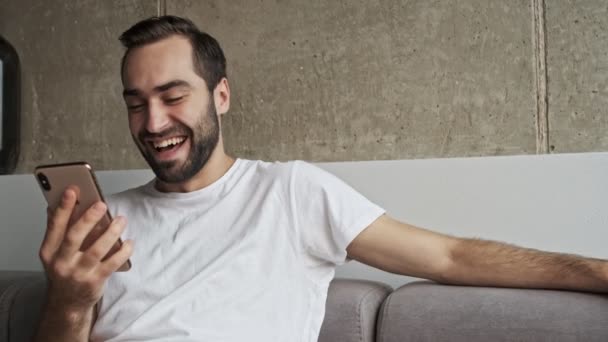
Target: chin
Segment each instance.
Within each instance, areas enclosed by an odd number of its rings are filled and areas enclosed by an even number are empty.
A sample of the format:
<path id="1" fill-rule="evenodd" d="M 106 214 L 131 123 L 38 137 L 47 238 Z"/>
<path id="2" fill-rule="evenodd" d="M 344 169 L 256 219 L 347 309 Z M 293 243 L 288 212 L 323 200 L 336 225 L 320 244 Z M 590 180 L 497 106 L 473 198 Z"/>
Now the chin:
<path id="1" fill-rule="evenodd" d="M 156 178 L 165 183 L 171 184 L 175 184 L 184 182 L 188 180 L 189 180 L 189 178 L 185 178 L 184 175 L 178 172 L 173 172 L 165 170 L 157 170 L 153 169 L 154 172 L 156 176 Z"/>

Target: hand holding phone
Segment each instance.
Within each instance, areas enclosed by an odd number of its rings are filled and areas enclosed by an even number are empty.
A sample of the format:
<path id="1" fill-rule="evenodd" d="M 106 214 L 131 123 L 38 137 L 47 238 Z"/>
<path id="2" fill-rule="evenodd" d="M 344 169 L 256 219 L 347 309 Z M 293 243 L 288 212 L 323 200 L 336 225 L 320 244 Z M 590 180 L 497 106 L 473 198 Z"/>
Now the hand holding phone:
<path id="1" fill-rule="evenodd" d="M 82 162 L 75 163 L 38 166 L 35 171 L 36 176 L 43 194 L 47 201 L 52 212 L 59 208 L 62 202 L 62 198 L 65 194 L 66 189 L 71 188 L 75 192 L 76 202 L 71 214 L 68 224 L 75 222 L 83 217 L 87 210 L 99 202 L 103 202 L 103 198 L 92 169 L 89 164 Z M 95 242 L 99 240 L 113 221 L 111 216 L 106 210 L 100 219 L 91 229 L 82 242 L 79 248 L 79 252 L 85 252 L 91 248 Z M 121 248 L 122 242 L 119 237 L 103 257 L 101 261 L 105 260 Z M 116 270 L 118 271 L 127 271 L 131 266 L 129 259 Z M 71 235 L 66 231 L 66 239 Z"/>
<path id="2" fill-rule="evenodd" d="M 114 271 L 130 269 L 129 257 L 132 253 L 132 244 L 129 240 L 124 243 L 120 242 L 120 235 L 126 226 L 126 219 L 119 217 L 113 220 L 109 214 L 89 165 L 85 163 L 64 164 L 37 167 L 35 173 L 43 193 L 49 204 L 47 227 L 46 233 L 40 249 L 40 256 L 49 280 L 47 299 L 47 309 L 54 313 L 67 312 L 82 317 L 90 315 L 102 295 L 105 282 Z"/>
<path id="3" fill-rule="evenodd" d="M 58 208 L 65 191 L 69 186 L 75 186 L 76 196 L 76 204 L 72 213 L 72 221 L 76 220 L 83 216 L 86 210 L 98 202 L 103 202 L 103 197 L 92 169 L 90 165 L 84 162 L 75 162 L 77 163 L 47 165 L 37 167 L 35 172 L 43 194 L 47 201 L 51 210 Z M 80 247 L 80 251 L 85 252 L 103 234 L 112 221 L 111 215 L 107 211 L 88 234 Z M 119 238 L 104 257 L 103 261 L 118 250 L 123 243 Z M 128 259 L 117 271 L 127 271 L 131 266 Z"/>

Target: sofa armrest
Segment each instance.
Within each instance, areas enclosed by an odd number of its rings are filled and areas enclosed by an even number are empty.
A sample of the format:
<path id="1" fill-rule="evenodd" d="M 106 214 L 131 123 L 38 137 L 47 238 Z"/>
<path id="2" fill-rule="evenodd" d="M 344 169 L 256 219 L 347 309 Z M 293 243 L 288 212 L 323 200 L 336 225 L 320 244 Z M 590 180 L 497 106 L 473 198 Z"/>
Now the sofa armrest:
<path id="1" fill-rule="evenodd" d="M 563 291 L 453 286 L 441 285 L 429 282 L 416 282 L 405 285 L 391 294 L 384 304 L 380 315 L 377 342 L 430 341 L 438 342 L 445 341 L 553 341 L 608 341 L 608 296 L 595 294 Z"/>
<path id="2" fill-rule="evenodd" d="M 46 278 L 42 272 L 30 272 L 0 271 L 0 341 L 5 341 L 9 342 L 18 341 L 30 341 L 35 333 L 45 299 L 46 287 Z"/>
<path id="3" fill-rule="evenodd" d="M 326 306 L 326 312 L 318 342 L 333 342 L 337 341 L 346 342 L 375 342 L 376 323 L 379 310 L 383 302 L 393 289 L 389 286 L 381 283 L 363 280 L 351 279 L 334 279 L 331 283 L 329 288 Z"/>

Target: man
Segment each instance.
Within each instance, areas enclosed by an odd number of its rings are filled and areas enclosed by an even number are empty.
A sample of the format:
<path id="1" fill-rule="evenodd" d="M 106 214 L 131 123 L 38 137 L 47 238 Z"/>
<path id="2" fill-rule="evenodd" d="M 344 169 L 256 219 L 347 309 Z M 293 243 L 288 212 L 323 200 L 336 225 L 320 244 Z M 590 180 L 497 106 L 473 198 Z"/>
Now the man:
<path id="1" fill-rule="evenodd" d="M 130 130 L 137 146 L 157 176 L 150 184 L 112 196 L 108 202 L 115 219 L 101 237 L 87 251 L 78 250 L 83 240 L 107 209 L 100 202 L 79 218 L 71 217 L 78 189 L 67 188 L 61 206 L 49 215 L 47 232 L 39 253 L 49 279 L 47 302 L 38 334 L 38 340 L 51 341 L 154 341 L 316 341 L 323 317 L 327 289 L 335 268 L 349 257 L 387 271 L 453 284 L 566 289 L 603 292 L 608 291 L 608 262 L 524 249 L 495 242 L 454 238 L 391 220 L 383 210 L 332 176 L 304 162 L 274 163 L 236 159 L 225 154 L 221 131 L 222 116 L 230 109 L 230 92 L 224 55 L 216 41 L 183 18 L 168 16 L 143 20 L 120 36 L 126 49 L 121 69 Z M 107 259 L 103 258 L 120 236 L 127 239 L 122 248 Z M 130 258 L 133 263 L 132 271 L 113 273 Z"/>

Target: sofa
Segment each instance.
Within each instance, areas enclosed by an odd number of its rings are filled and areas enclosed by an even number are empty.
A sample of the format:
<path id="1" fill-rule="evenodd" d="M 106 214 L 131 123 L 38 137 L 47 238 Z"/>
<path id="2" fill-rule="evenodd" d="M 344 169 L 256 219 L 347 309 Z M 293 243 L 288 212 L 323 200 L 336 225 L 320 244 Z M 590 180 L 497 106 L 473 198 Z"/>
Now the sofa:
<path id="1" fill-rule="evenodd" d="M 325 319 L 319 337 L 319 342 L 345 342 L 470 341 L 553 341 L 608 341 L 608 296 L 596 294 L 561 291 L 451 286 L 422 281 L 409 283 L 395 290 L 382 282 L 354 279 L 335 279 L 329 289 Z M 46 281 L 42 272 L 0 271 L 0 342 L 12 342 L 29 341 L 34 333 L 44 301 Z"/>

